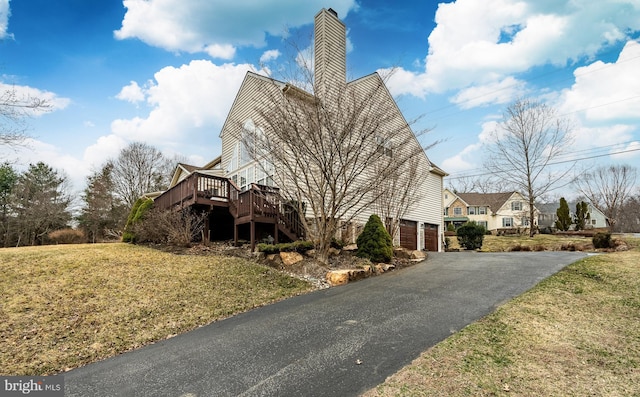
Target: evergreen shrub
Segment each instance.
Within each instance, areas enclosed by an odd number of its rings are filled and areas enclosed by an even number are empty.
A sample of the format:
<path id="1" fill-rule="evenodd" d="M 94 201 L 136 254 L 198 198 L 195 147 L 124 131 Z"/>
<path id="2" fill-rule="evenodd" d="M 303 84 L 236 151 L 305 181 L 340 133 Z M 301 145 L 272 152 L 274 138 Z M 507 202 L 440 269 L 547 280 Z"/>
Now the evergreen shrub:
<path id="1" fill-rule="evenodd" d="M 378 216 L 374 214 L 369 217 L 362 232 L 357 239 L 357 243 L 358 249 L 356 254 L 358 257 L 367 258 L 373 262 L 390 262 L 393 256 L 393 245 L 391 237 L 385 228 L 382 222 Z"/>
<path id="2" fill-rule="evenodd" d="M 468 250 L 480 249 L 482 246 L 485 233 L 485 227 L 478 225 L 474 222 L 468 222 L 461 226 L 457 230 L 457 236 L 460 246 Z"/>
<path id="3" fill-rule="evenodd" d="M 598 249 L 599 248 L 607 249 L 608 248 L 612 248 L 613 246 L 611 238 L 611 233 L 605 232 L 600 232 L 596 234 L 592 237 L 592 241 L 594 248 Z"/>

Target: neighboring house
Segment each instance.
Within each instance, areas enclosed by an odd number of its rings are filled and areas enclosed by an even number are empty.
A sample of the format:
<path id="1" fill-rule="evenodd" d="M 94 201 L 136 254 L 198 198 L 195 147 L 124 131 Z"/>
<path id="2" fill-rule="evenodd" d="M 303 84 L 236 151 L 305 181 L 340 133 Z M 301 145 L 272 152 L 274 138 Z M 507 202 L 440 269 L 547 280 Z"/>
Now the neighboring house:
<path id="1" fill-rule="evenodd" d="M 529 207 L 527 201 L 519 192 L 490 193 L 455 193 L 446 188 L 443 192 L 443 198 L 445 226 L 452 225 L 456 228 L 469 221 L 475 222 L 493 232 L 503 232 L 529 229 L 530 225 L 529 218 Z M 534 228 L 537 224 L 537 215 L 534 220 Z M 535 209 L 536 215 L 539 210 Z"/>
<path id="2" fill-rule="evenodd" d="M 260 97 L 268 90 L 280 90 L 279 95 L 294 95 L 306 100 L 314 100 L 314 95 L 294 86 L 248 71 L 238 92 L 220 133 L 222 141 L 222 155 L 203 168 L 179 164 L 169 189 L 155 198 L 156 206 L 166 208 L 190 206 L 210 212 L 207 227 L 210 239 L 222 239 L 229 238 L 250 240 L 253 247 L 257 241 L 269 236 L 277 242 L 281 239 L 295 240 L 304 237 L 304 230 L 294 208 L 281 197 L 287 186 L 275 186 L 275 173 L 283 171 L 267 154 L 258 162 L 247 151 L 247 145 L 239 136 L 237 127 L 255 134 L 262 134 L 261 121 L 261 106 L 265 106 Z M 412 205 L 399 222 L 400 228 L 395 243 L 407 248 L 440 251 L 443 243 L 443 211 L 442 202 L 443 178 L 447 174 L 430 162 L 425 153 L 421 151 L 417 171 L 426 177 L 411 199 Z M 355 91 L 363 85 L 383 83 L 379 75 L 375 73 L 350 82 L 346 82 L 346 28 L 333 10 L 322 9 L 315 17 L 315 58 L 314 62 L 316 82 L 322 87 L 332 84 L 340 84 Z M 354 222 L 342 225 L 341 235 L 336 237 L 350 242 L 354 241 L 369 216 L 376 211 L 374 206 L 364 208 Z M 393 104 L 394 114 L 390 115 L 406 126 L 399 133 L 411 138 L 402 141 L 414 145 L 420 145 L 390 94 L 385 90 L 388 100 Z M 393 156 L 393 149 L 384 142 L 385 155 Z M 306 205 L 308 219 L 313 216 Z M 337 81 L 328 81 L 331 76 Z"/>
<path id="3" fill-rule="evenodd" d="M 539 210 L 538 223 L 540 229 L 542 230 L 546 228 L 555 229 L 555 225 L 557 218 L 557 211 L 559 207 L 559 203 L 548 203 L 544 204 L 536 204 L 536 206 Z M 587 202 L 588 208 L 589 218 L 586 223 L 585 229 L 604 228 L 609 226 L 606 216 L 599 210 Z M 568 202 L 570 214 L 572 221 L 575 217 L 575 210 L 578 202 L 574 201 L 575 202 Z M 570 230 L 575 230 L 575 224 L 571 224 Z"/>

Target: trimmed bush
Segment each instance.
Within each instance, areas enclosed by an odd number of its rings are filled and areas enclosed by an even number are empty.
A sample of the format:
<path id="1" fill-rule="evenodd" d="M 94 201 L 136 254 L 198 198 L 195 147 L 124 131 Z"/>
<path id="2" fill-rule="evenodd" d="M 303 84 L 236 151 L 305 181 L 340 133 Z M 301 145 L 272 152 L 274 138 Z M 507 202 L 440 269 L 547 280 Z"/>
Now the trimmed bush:
<path id="1" fill-rule="evenodd" d="M 148 198 L 139 198 L 134 204 L 129 214 L 125 228 L 123 234 L 122 241 L 134 243 L 136 239 L 133 225 L 134 226 L 137 222 L 141 220 L 146 213 L 152 208 L 153 204 L 153 200 Z"/>
<path id="2" fill-rule="evenodd" d="M 607 232 L 600 232 L 596 234 L 592 237 L 592 241 L 594 248 L 599 249 L 605 249 L 612 248 L 613 246 L 611 238 L 611 234 Z"/>
<path id="3" fill-rule="evenodd" d="M 310 241 L 305 241 L 300 240 L 290 243 L 270 244 L 262 243 L 257 245 L 258 252 L 262 252 L 268 255 L 271 254 L 275 254 L 281 252 L 296 252 L 303 253 L 310 250 L 314 248 L 314 244 Z"/>
<path id="4" fill-rule="evenodd" d="M 68 228 L 64 229 L 60 229 L 49 233 L 48 236 L 49 239 L 58 244 L 78 244 L 86 242 L 85 234 L 80 230 Z"/>
<path id="5" fill-rule="evenodd" d="M 393 256 L 393 245 L 391 237 L 378 216 L 374 214 L 369 217 L 362 232 L 357 239 L 357 244 L 358 248 L 356 256 L 369 259 L 373 262 L 390 262 Z"/>
<path id="6" fill-rule="evenodd" d="M 468 222 L 463 225 L 457 229 L 457 236 L 460 246 L 468 250 L 480 249 L 482 246 L 485 233 L 485 227 L 478 225 L 474 222 Z"/>

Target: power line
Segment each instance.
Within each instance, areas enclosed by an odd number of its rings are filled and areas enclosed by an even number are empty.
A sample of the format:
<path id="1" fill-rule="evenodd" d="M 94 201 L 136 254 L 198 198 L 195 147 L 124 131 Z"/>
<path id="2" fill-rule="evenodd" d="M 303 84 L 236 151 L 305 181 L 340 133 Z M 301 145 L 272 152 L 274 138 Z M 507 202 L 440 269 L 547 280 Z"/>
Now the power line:
<path id="1" fill-rule="evenodd" d="M 638 148 L 630 149 L 613 152 L 604 154 L 600 154 L 586 157 L 572 159 L 570 160 L 565 160 L 549 163 L 548 162 L 548 166 L 556 165 L 587 160 L 608 156 L 633 152 L 640 151 L 640 147 Z M 446 177 L 450 180 L 455 180 L 465 178 L 470 178 L 482 176 L 491 175 L 499 173 L 500 172 L 486 172 L 482 173 L 466 175 L 462 175 L 454 177 Z"/>

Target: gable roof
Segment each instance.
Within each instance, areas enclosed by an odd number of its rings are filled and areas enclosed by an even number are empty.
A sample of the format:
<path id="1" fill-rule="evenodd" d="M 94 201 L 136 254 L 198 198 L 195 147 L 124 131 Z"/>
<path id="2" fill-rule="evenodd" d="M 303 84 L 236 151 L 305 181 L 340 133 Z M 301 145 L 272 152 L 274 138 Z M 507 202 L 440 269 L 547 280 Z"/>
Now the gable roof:
<path id="1" fill-rule="evenodd" d="M 490 208 L 494 211 L 496 211 L 504 205 L 508 199 L 512 197 L 516 192 L 503 192 L 501 193 L 458 193 L 457 196 L 459 197 L 470 206 L 486 206 Z"/>

